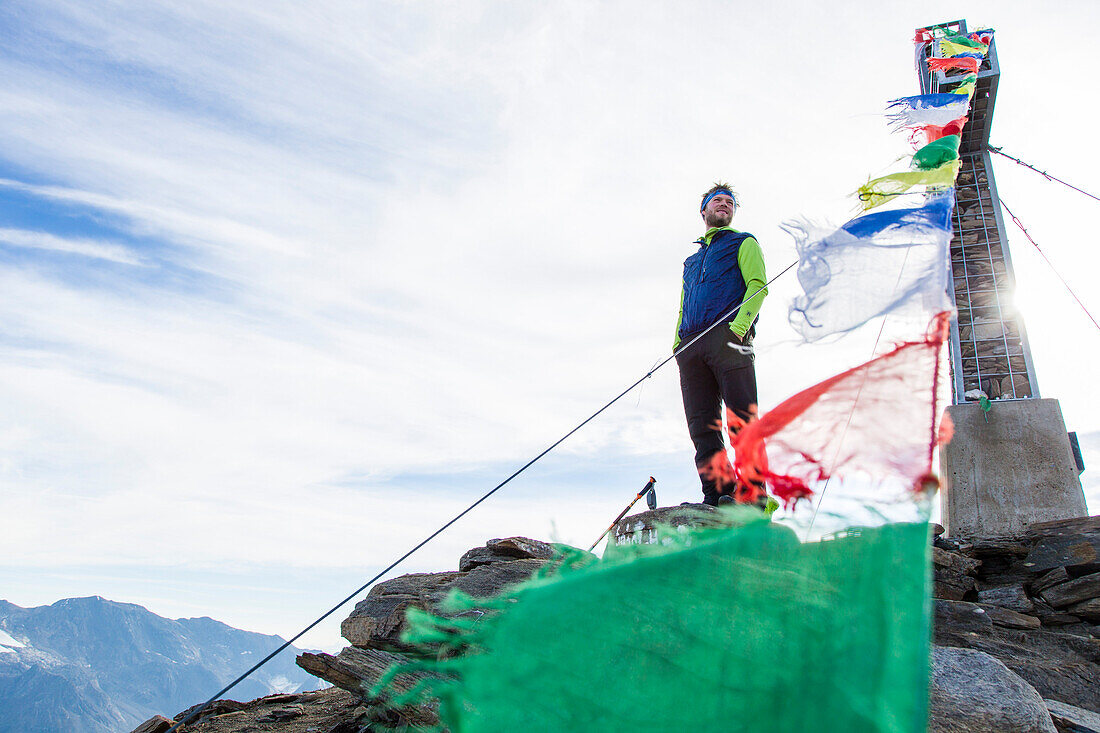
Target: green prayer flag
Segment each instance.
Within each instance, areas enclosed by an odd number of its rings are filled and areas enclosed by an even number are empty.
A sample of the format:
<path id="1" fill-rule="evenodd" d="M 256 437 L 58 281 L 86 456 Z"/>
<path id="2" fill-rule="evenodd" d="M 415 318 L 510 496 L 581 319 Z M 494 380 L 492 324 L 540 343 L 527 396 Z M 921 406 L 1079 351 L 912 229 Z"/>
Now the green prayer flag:
<path id="1" fill-rule="evenodd" d="M 960 135 L 955 134 L 942 137 L 918 149 L 912 158 L 912 167 L 920 170 L 929 170 L 937 168 L 944 164 L 959 159 Z"/>
<path id="2" fill-rule="evenodd" d="M 475 622 L 410 613 L 411 639 L 448 640 L 460 656 L 416 665 L 445 675 L 432 684 L 431 693 L 439 698 L 442 724 L 453 733 L 631 731 L 875 732 L 918 733 L 926 729 L 929 658 L 929 530 L 925 522 L 892 524 L 849 531 L 826 541 L 800 542 L 792 529 L 759 518 L 745 525 L 665 535 L 664 544 L 610 548 L 605 558 L 526 582 L 495 603 L 496 611 Z"/>

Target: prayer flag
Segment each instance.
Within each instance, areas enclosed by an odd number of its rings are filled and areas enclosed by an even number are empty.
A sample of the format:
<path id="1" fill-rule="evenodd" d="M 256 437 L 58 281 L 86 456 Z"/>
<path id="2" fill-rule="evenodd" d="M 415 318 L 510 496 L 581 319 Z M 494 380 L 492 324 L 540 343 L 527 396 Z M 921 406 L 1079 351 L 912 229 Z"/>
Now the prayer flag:
<path id="1" fill-rule="evenodd" d="M 893 100 L 887 106 L 888 116 L 894 129 L 900 129 L 906 127 L 922 127 L 928 125 L 945 125 L 968 114 L 969 100 L 958 95 L 945 93 L 910 96 Z"/>
<path id="2" fill-rule="evenodd" d="M 837 229 L 815 225 L 805 220 L 786 222 L 783 226 L 794 238 L 799 257 L 797 276 L 803 290 L 790 307 L 789 322 L 807 343 L 852 330 L 875 317 L 889 312 L 916 313 L 923 324 L 930 315 L 952 307 L 947 292 L 949 259 L 948 246 L 951 236 L 950 214 L 954 204 L 953 192 L 931 195 L 923 206 L 871 213 L 852 220 Z"/>
<path id="3" fill-rule="evenodd" d="M 859 188 L 857 192 L 861 207 L 866 211 L 888 202 L 892 197 L 906 193 L 915 186 L 924 186 L 936 188 L 952 188 L 960 166 L 958 159 L 929 170 L 912 171 L 890 174 L 873 179 Z"/>

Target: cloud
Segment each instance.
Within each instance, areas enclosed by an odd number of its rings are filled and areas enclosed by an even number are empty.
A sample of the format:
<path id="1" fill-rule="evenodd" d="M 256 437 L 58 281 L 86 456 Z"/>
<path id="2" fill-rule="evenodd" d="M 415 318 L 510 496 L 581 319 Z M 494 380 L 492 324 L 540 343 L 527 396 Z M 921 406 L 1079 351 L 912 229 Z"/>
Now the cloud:
<path id="1" fill-rule="evenodd" d="M 55 251 L 79 255 L 84 257 L 101 259 L 122 264 L 139 266 L 143 262 L 123 245 L 107 243 L 91 239 L 81 238 L 67 238 L 59 237 L 43 232 L 4 228 L 0 228 L 0 243 L 20 247 Z"/>

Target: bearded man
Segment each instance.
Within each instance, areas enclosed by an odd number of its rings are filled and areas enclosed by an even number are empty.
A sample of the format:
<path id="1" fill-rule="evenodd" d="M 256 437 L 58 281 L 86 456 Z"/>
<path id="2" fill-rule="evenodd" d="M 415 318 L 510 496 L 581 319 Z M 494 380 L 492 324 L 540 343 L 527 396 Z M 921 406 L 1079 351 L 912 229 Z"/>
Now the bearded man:
<path id="1" fill-rule="evenodd" d="M 700 474 L 705 504 L 716 505 L 723 496 L 751 497 L 754 502 L 763 498 L 758 487 L 745 492 L 723 481 L 711 468 L 717 454 L 725 451 L 722 428 L 723 406 L 738 419 L 747 421 L 757 405 L 757 387 L 752 346 L 758 314 L 767 292 L 764 260 L 759 243 L 751 234 L 734 229 L 729 225 L 738 207 L 737 197 L 728 184 L 718 182 L 702 196 L 700 212 L 707 231 L 696 243 L 700 248 L 684 261 L 682 297 L 674 350 L 689 342 L 737 306 L 731 320 L 716 326 L 677 355 L 683 401 L 690 435 L 696 449 L 695 462 Z"/>

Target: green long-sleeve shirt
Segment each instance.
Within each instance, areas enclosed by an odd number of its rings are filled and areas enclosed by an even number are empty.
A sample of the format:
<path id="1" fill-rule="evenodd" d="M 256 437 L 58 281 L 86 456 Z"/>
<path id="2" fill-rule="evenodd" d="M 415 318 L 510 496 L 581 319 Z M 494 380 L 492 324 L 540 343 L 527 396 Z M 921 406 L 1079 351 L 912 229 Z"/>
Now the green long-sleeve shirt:
<path id="1" fill-rule="evenodd" d="M 767 280 L 762 250 L 757 240 L 753 237 L 749 237 L 740 244 L 738 251 L 738 265 L 746 285 L 745 298 L 730 324 L 730 330 L 740 338 L 743 338 L 760 311 L 764 299 L 768 292 L 766 286 Z M 715 227 L 708 230 L 702 239 L 708 247 L 715 233 L 722 231 L 739 232 L 731 227 Z M 679 332 L 683 316 L 683 291 L 682 289 L 680 311 L 677 322 L 673 349 L 678 348 L 680 341 Z"/>

